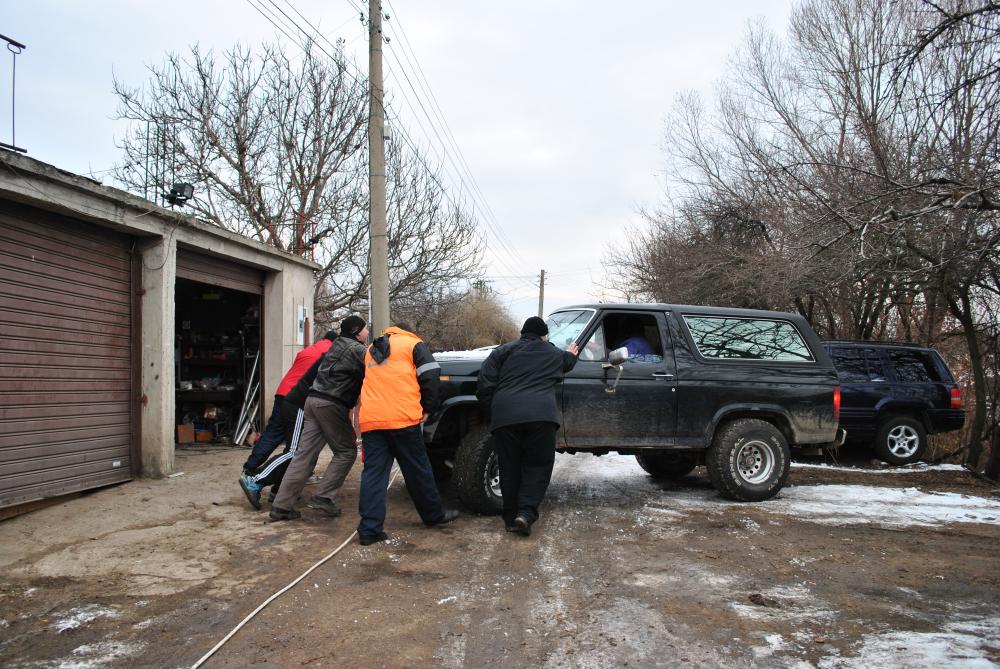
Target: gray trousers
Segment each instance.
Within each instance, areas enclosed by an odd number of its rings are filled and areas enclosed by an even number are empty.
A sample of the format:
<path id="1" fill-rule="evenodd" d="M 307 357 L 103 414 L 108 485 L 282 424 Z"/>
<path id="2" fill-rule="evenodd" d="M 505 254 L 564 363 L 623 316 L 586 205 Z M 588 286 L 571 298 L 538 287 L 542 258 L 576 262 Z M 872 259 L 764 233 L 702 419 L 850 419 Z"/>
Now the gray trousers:
<path id="1" fill-rule="evenodd" d="M 335 402 L 316 397 L 308 397 L 304 409 L 304 421 L 298 447 L 282 480 L 278 494 L 271 507 L 289 510 L 293 508 L 315 466 L 324 444 L 330 445 L 333 456 L 314 495 L 333 500 L 341 488 L 357 457 L 356 435 L 349 416 L 350 410 Z"/>

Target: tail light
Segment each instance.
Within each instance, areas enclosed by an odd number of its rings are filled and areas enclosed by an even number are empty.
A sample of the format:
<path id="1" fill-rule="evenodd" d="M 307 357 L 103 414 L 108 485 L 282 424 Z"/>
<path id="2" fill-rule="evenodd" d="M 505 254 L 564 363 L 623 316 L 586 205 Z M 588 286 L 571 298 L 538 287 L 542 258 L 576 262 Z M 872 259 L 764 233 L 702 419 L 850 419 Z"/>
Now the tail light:
<path id="1" fill-rule="evenodd" d="M 961 409 L 963 405 L 960 388 L 954 387 L 950 391 L 950 405 L 952 409 Z"/>
<path id="2" fill-rule="evenodd" d="M 833 396 L 834 418 L 835 420 L 839 421 L 841 405 L 841 390 L 839 386 L 836 386 L 833 391 Z M 954 406 L 954 394 L 952 402 Z"/>

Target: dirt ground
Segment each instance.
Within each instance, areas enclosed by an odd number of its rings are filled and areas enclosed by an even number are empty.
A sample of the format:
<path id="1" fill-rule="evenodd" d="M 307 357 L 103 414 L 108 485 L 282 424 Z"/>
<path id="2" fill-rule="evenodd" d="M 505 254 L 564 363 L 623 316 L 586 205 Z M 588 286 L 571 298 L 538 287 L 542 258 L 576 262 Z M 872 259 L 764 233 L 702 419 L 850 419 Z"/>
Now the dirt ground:
<path id="1" fill-rule="evenodd" d="M 867 470 L 796 465 L 780 498 L 761 504 L 727 503 L 715 494 L 702 467 L 678 484 L 650 480 L 630 456 L 560 456 L 541 518 L 530 539 L 504 533 L 497 517 L 464 516 L 446 528 L 424 529 L 398 480 L 390 490 L 389 542 L 364 548 L 354 542 L 269 606 L 205 663 L 206 667 L 752 667 L 987 667 L 1000 665 L 1000 499 L 996 486 L 956 469 Z M 273 523 L 250 508 L 235 481 L 246 450 L 205 448 L 178 453 L 178 477 L 127 483 L 0 523 L 0 667 L 190 667 L 263 601 L 341 544 L 355 529 L 359 462 L 339 500 L 348 513 L 334 520 L 308 508 L 300 521 Z"/>

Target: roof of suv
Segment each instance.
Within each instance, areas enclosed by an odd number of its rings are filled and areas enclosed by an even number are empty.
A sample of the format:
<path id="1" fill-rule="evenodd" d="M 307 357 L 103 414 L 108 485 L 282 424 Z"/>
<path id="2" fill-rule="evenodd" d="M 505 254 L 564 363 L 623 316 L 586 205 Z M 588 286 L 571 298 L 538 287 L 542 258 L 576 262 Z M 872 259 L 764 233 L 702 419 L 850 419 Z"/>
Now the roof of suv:
<path id="1" fill-rule="evenodd" d="M 786 312 L 770 311 L 753 309 L 655 303 L 591 303 L 587 304 L 566 305 L 553 311 L 562 311 L 576 309 L 651 311 L 676 311 L 685 313 L 718 316 L 735 316 L 782 319 L 802 319 L 802 315 Z"/>

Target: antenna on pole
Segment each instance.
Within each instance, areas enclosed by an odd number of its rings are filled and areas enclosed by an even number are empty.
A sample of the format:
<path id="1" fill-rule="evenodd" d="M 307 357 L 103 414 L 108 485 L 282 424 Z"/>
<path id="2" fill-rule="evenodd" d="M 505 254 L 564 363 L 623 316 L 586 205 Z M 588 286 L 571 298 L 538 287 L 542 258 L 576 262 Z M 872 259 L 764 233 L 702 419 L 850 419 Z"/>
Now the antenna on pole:
<path id="1" fill-rule="evenodd" d="M 16 108 L 16 58 L 27 46 L 1 34 L 0 39 L 7 41 L 7 49 L 12 53 L 12 84 L 11 107 L 11 126 L 12 132 L 10 145 L 0 141 L 0 147 L 22 153 L 27 153 L 26 149 L 16 146 L 16 126 L 15 122 Z"/>

